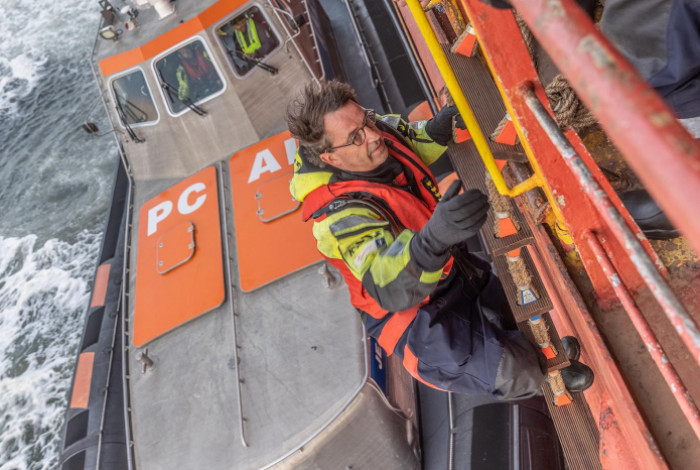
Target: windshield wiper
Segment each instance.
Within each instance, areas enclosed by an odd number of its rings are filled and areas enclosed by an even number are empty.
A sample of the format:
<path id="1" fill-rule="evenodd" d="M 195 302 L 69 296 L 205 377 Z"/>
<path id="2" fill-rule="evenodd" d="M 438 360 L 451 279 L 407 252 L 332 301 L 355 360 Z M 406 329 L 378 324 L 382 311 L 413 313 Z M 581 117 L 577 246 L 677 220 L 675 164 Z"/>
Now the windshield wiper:
<path id="1" fill-rule="evenodd" d="M 131 127 L 128 123 L 126 119 L 124 110 L 119 100 L 120 99 L 115 99 L 116 105 L 115 107 L 121 123 L 124 127 L 129 135 L 135 143 L 142 143 L 146 141 L 137 136 Z"/>
<path id="2" fill-rule="evenodd" d="M 125 97 L 117 93 L 117 99 L 118 103 L 122 106 L 122 109 L 126 117 L 130 118 L 132 122 L 144 122 L 147 120 L 148 116 L 146 112 Z"/>
<path id="3" fill-rule="evenodd" d="M 195 104 L 190 98 L 186 97 L 184 99 L 180 99 L 178 95 L 178 90 L 164 79 L 162 72 L 158 69 L 158 75 L 161 86 L 167 93 L 171 101 L 173 101 L 176 99 L 184 104 L 193 111 L 200 116 L 204 116 L 208 113 L 200 107 Z"/>
<path id="4" fill-rule="evenodd" d="M 231 52 L 239 59 L 245 62 L 249 65 L 253 65 L 258 67 L 268 72 L 272 75 L 276 75 L 279 70 L 275 67 L 265 63 L 260 60 L 250 57 L 241 56 L 238 50 L 235 47 L 233 51 L 228 50 Z"/>

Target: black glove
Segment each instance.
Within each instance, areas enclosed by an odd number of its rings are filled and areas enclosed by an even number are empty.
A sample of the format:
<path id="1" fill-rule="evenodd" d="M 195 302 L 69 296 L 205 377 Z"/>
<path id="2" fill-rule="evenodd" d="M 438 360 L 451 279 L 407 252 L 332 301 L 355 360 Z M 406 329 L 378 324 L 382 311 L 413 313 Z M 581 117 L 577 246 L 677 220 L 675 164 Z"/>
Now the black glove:
<path id="1" fill-rule="evenodd" d="M 449 257 L 448 248 L 476 234 L 485 221 L 489 207 L 488 198 L 476 188 L 458 195 L 462 183 L 458 180 L 451 185 L 437 206 L 432 216 L 419 233 L 414 236 L 411 242 L 410 249 L 411 255 L 418 265 L 425 271 L 434 271 L 442 267 Z"/>
<path id="2" fill-rule="evenodd" d="M 426 133 L 437 143 L 444 146 L 449 142 L 452 137 L 452 118 L 457 115 L 456 122 L 457 127 L 464 129 L 466 128 L 463 120 L 456 106 L 453 105 L 444 107 L 431 119 L 426 124 Z"/>

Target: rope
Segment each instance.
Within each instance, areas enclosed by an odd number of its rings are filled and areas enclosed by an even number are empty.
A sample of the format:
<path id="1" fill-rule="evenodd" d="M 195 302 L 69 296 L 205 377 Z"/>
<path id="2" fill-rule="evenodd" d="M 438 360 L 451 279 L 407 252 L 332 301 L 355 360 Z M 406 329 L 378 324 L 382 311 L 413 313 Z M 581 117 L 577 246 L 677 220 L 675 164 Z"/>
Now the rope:
<path id="1" fill-rule="evenodd" d="M 554 80 L 544 89 L 549 100 L 557 122 L 561 128 L 571 127 L 578 131 L 592 125 L 597 123 L 597 119 L 593 116 L 578 98 L 565 77 L 561 73 L 554 78 Z"/>
<path id="2" fill-rule="evenodd" d="M 561 128 L 572 126 L 577 132 L 578 131 L 598 122 L 590 113 L 580 101 L 564 76 L 560 73 L 554 79 L 546 88 L 546 92 L 555 115 L 555 118 Z M 517 11 L 515 11 L 515 18 L 520 30 L 536 70 L 538 65 L 535 50 L 536 41 L 530 29 Z"/>
<path id="3" fill-rule="evenodd" d="M 536 70 L 537 68 L 537 62 L 535 53 L 535 47 L 536 41 L 531 31 L 525 22 L 517 11 L 514 11 L 515 18 L 520 30 L 529 53 Z"/>
<path id="4" fill-rule="evenodd" d="M 508 115 L 506 114 L 499 123 L 495 130 L 490 134 L 489 138 L 492 142 L 496 142 L 501 133 L 507 124 L 508 122 Z"/>

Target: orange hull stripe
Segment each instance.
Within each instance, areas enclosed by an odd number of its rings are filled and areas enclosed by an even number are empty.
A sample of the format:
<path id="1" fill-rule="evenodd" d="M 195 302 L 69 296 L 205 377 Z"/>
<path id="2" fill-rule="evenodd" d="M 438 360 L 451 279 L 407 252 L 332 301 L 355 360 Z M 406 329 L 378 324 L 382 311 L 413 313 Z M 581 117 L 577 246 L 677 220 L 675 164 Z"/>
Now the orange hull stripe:
<path id="1" fill-rule="evenodd" d="M 406 329 L 417 315 L 418 305 L 410 310 L 394 313 L 384 326 L 379 336 L 378 341 L 380 345 L 385 351 L 389 355 L 393 354 L 396 345 Z"/>
<path id="2" fill-rule="evenodd" d="M 417 369 L 418 363 L 418 358 L 412 353 L 407 344 L 404 348 L 404 355 L 403 364 L 406 369 L 415 379 L 424 384 L 434 389 L 444 391 L 444 390 L 431 384 L 427 382 L 419 376 Z"/>
<path id="3" fill-rule="evenodd" d="M 151 58 L 209 27 L 232 12 L 245 3 L 245 0 L 220 0 L 197 16 L 183 23 L 140 47 L 100 60 L 100 68 L 103 76 L 108 76 L 135 66 Z"/>
<path id="4" fill-rule="evenodd" d="M 94 352 L 86 352 L 79 355 L 78 363 L 75 376 L 70 404 L 70 408 L 87 408 L 89 398 L 94 360 Z"/>
<path id="5" fill-rule="evenodd" d="M 96 275 L 90 307 L 95 307 L 104 305 L 108 284 L 109 277 L 111 266 L 110 264 L 105 264 L 98 267 Z"/>

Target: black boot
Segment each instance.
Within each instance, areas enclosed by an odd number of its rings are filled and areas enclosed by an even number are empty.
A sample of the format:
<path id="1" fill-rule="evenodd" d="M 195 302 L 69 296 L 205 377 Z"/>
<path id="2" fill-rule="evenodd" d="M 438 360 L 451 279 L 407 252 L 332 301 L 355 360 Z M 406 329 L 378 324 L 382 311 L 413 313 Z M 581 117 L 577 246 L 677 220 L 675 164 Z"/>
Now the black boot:
<path id="1" fill-rule="evenodd" d="M 580 344 L 576 337 L 572 336 L 566 336 L 561 339 L 562 345 L 567 356 L 571 360 L 578 360 L 580 356 L 581 350 Z"/>
<path id="2" fill-rule="evenodd" d="M 562 379 L 568 391 L 573 392 L 581 392 L 589 388 L 593 384 L 594 376 L 592 369 L 584 364 L 576 360 L 570 360 L 571 365 L 561 370 Z"/>
<path id="3" fill-rule="evenodd" d="M 645 190 L 637 190 L 621 194 L 619 196 L 621 200 L 644 234 L 650 239 L 661 240 L 675 238 L 680 235 L 678 231 L 673 226 L 662 210 Z"/>

